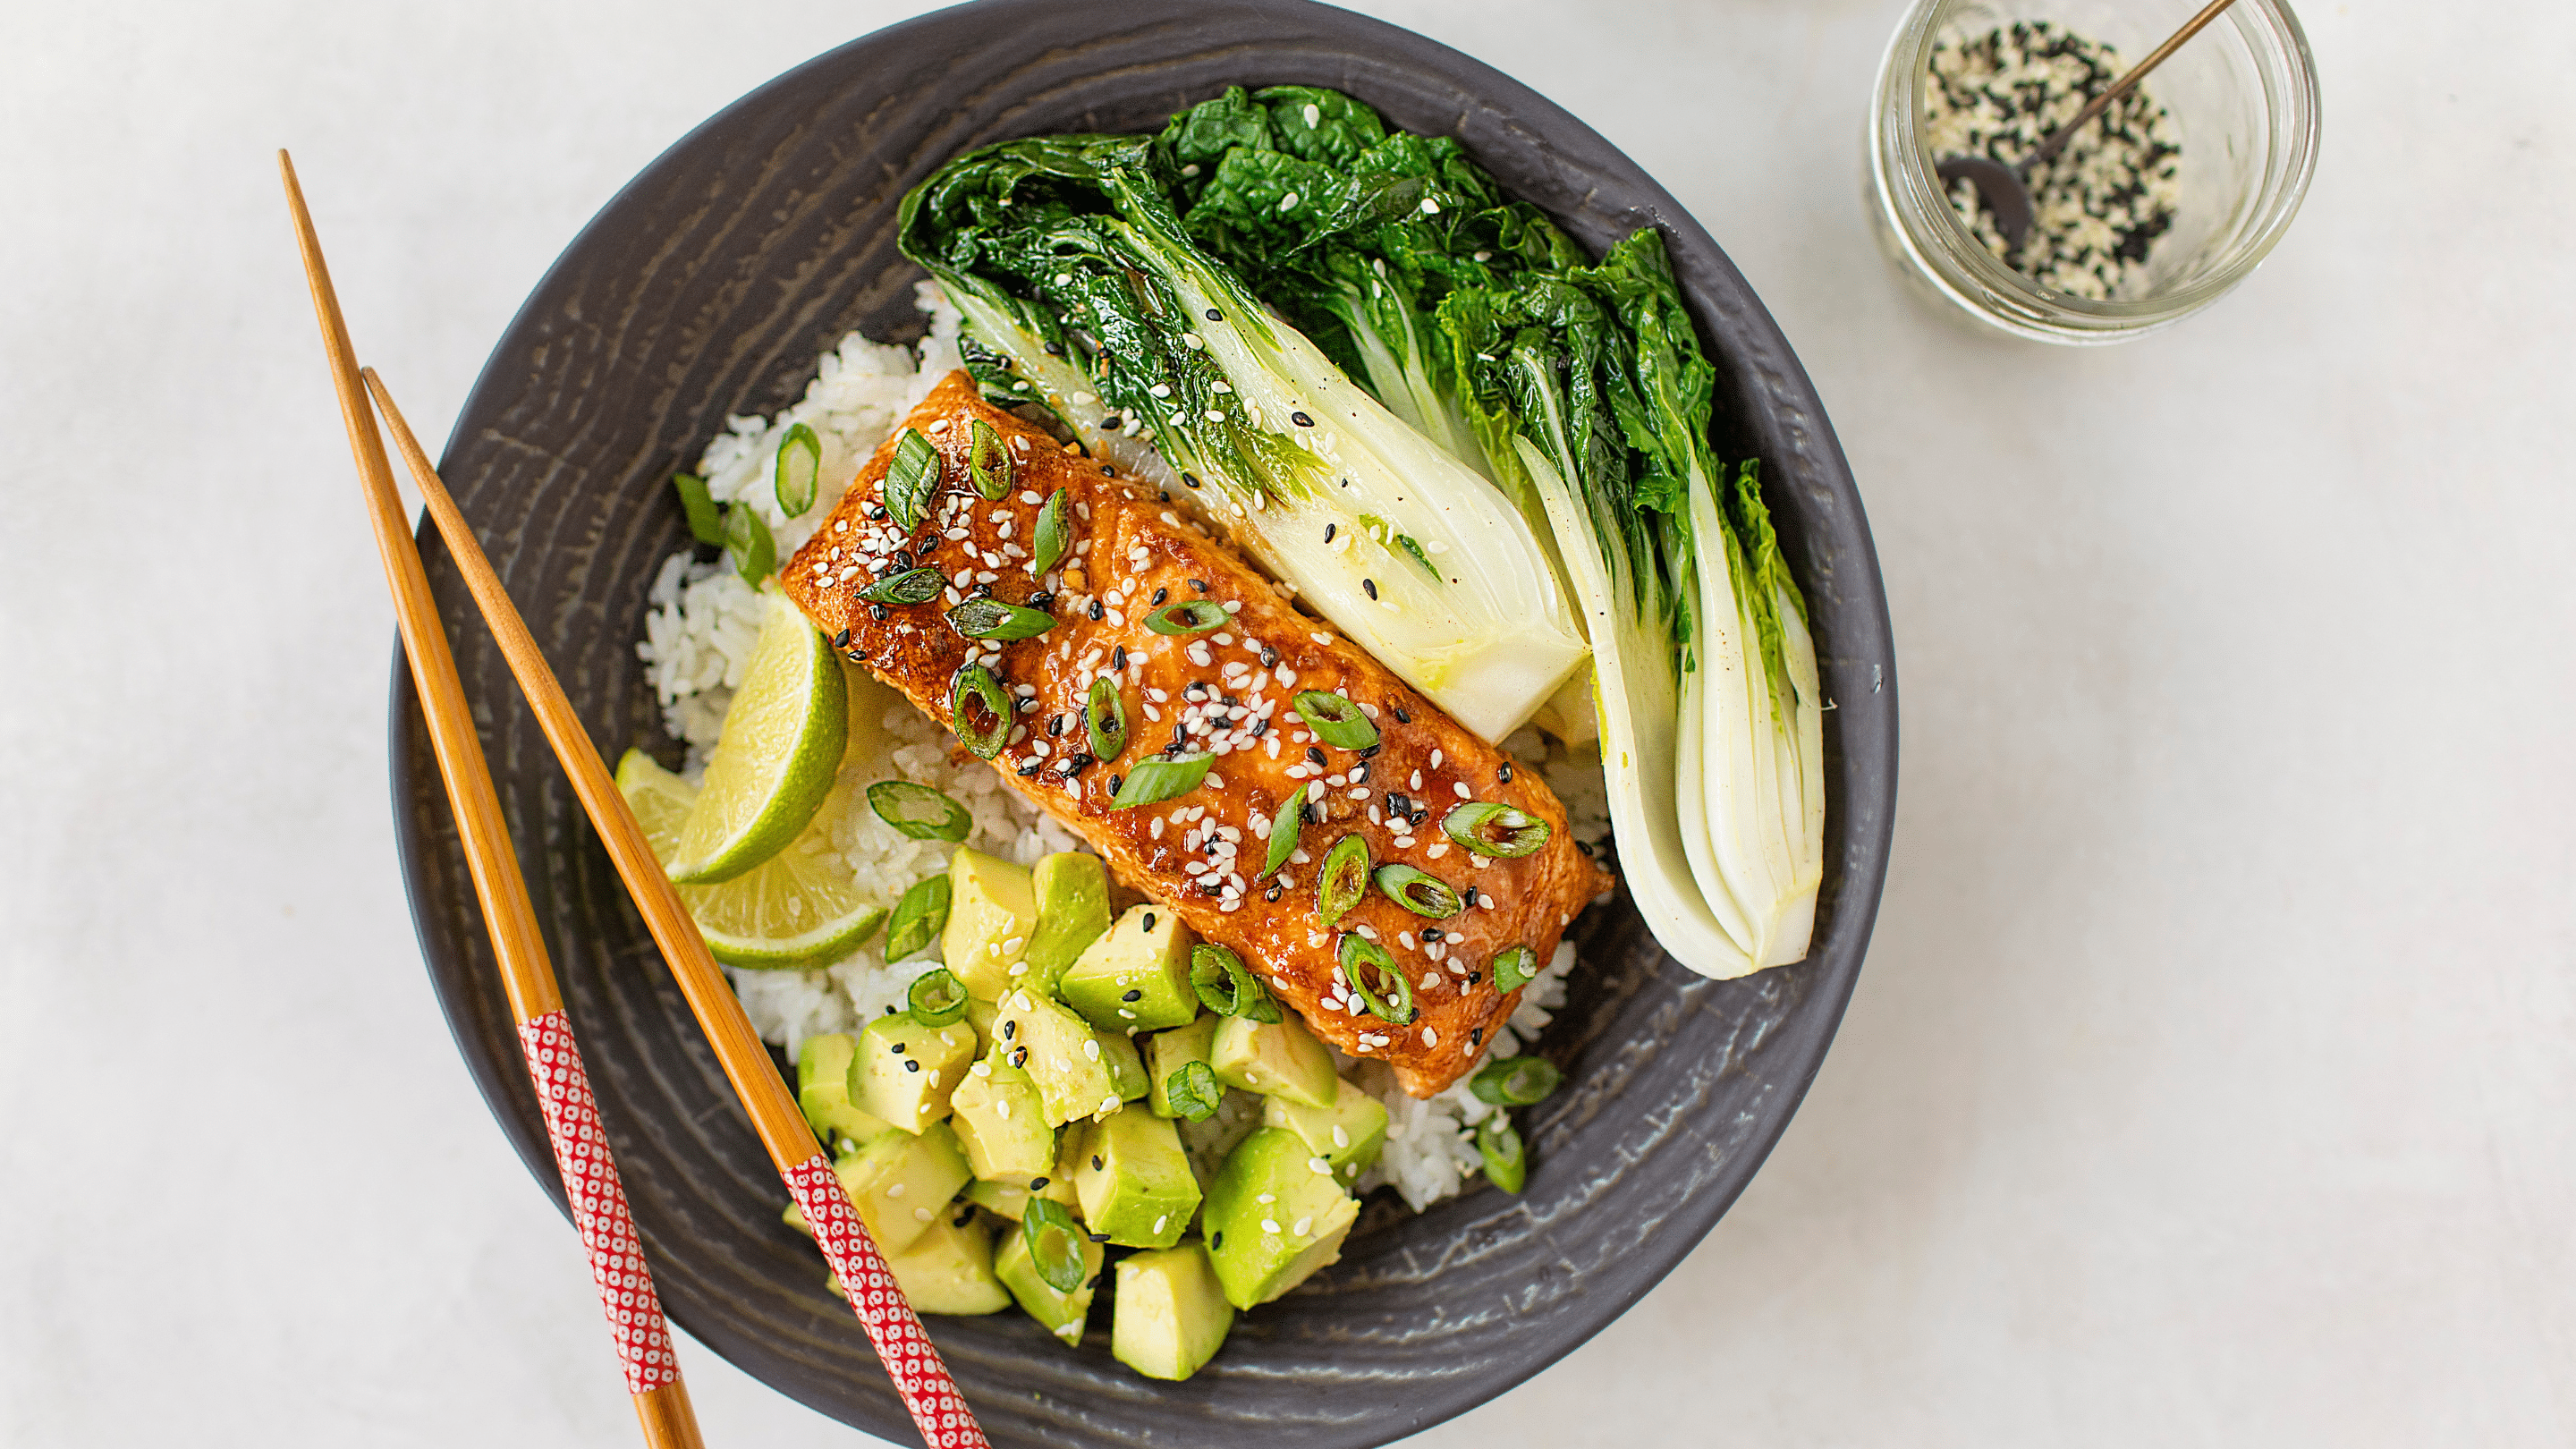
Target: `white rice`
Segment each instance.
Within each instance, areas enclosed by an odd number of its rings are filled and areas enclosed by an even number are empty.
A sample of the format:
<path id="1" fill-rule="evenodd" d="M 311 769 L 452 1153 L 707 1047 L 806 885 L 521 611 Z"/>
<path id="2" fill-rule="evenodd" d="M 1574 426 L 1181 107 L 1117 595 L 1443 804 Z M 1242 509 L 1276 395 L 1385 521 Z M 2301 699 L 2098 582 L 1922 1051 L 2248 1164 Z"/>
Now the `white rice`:
<path id="1" fill-rule="evenodd" d="M 928 335 L 913 346 L 877 343 L 854 331 L 823 356 L 803 398 L 772 418 L 731 416 L 698 465 L 716 502 L 748 502 L 769 526 L 783 563 L 829 515 L 850 478 L 936 382 L 958 366 L 958 315 L 930 282 L 917 287 L 916 304 L 930 319 Z M 990 766 L 952 762 L 952 737 L 889 689 L 854 684 L 851 739 L 838 786 L 817 814 L 864 894 L 888 908 L 916 881 L 944 872 L 955 845 L 906 838 L 880 821 L 864 800 L 865 784 L 897 776 L 943 791 L 967 805 L 975 820 L 967 845 L 1025 865 L 1050 852 L 1088 849 L 1071 833 L 1005 788 Z M 721 559 L 702 563 L 686 550 L 666 559 L 651 588 L 644 637 L 637 646 L 673 737 L 689 747 L 685 774 L 700 776 L 756 637 L 766 602 Z M 890 965 L 882 957 L 883 934 L 850 956 L 819 970 L 729 972 L 755 1030 L 792 1055 L 807 1036 L 843 1031 L 903 1008 L 911 981 L 940 962 L 928 956 Z M 1472 1130 L 1493 1108 L 1472 1095 L 1465 1078 L 1427 1102 L 1405 1095 L 1384 1063 L 1342 1058 L 1343 1071 L 1386 1103 L 1391 1118 L 1385 1152 L 1357 1190 L 1391 1184 L 1416 1211 L 1457 1193 L 1480 1168 Z M 1608 810 L 1597 756 L 1577 755 L 1527 729 L 1505 743 L 1511 754 L 1542 771 L 1567 804 L 1575 837 L 1594 844 L 1608 835 Z M 1561 1006 L 1575 951 L 1567 942 L 1526 990 L 1513 1019 L 1493 1034 L 1489 1056 L 1516 1056 Z M 772 481 L 778 449 L 797 422 L 811 427 L 822 447 L 818 499 L 792 520 L 777 505 Z M 1259 1123 L 1260 1098 L 1231 1090 L 1214 1118 L 1182 1129 L 1195 1164 L 1210 1169 Z"/>

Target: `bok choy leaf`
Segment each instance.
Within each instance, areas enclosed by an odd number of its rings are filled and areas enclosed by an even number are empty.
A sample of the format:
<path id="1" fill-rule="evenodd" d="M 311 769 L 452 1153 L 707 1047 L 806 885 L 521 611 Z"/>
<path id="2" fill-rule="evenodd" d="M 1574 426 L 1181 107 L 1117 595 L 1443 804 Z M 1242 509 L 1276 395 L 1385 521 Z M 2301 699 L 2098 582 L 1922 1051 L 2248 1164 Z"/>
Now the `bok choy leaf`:
<path id="1" fill-rule="evenodd" d="M 1268 310 L 1243 282 L 1191 240 L 1169 200 L 1176 177 L 1153 137 L 1065 136 L 1003 143 L 955 159 L 904 199 L 900 244 L 939 279 L 978 341 L 1007 362 L 1016 381 L 981 376 L 986 390 L 1045 403 L 1090 445 L 1141 473 L 1172 478 L 1224 530 L 1346 634 L 1477 734 L 1497 740 L 1528 719 L 1582 660 L 1587 648 L 1537 532 L 1490 484 L 1351 380 L 1317 344 Z"/>

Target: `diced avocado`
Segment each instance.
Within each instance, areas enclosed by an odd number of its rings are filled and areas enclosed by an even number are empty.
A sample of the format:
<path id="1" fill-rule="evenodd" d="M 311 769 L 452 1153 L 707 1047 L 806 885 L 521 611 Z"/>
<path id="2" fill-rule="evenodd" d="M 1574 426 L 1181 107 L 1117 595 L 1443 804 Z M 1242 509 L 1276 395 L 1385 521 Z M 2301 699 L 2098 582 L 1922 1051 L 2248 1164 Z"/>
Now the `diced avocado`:
<path id="1" fill-rule="evenodd" d="M 1028 1073 L 1012 1066 L 997 1053 L 974 1064 L 952 1094 L 953 1126 L 977 1178 L 1019 1184 L 1049 1174 L 1057 1154 L 1055 1132 L 1045 1119 L 1043 1101 Z"/>
<path id="2" fill-rule="evenodd" d="M 1189 1226 L 1202 1196 L 1172 1122 L 1141 1111 L 1121 1111 L 1082 1129 L 1072 1177 L 1086 1227 L 1118 1246 L 1164 1248 L 1176 1243 Z"/>
<path id="3" fill-rule="evenodd" d="M 1209 1059 L 1216 1076 L 1231 1086 L 1266 1095 L 1279 1095 L 1311 1107 L 1326 1108 L 1336 1099 L 1337 1079 L 1330 1050 L 1314 1038 L 1293 1015 L 1283 1013 L 1283 1021 L 1265 1024 L 1243 1017 L 1219 1018 Z"/>
<path id="4" fill-rule="evenodd" d="M 974 1056 L 973 1030 L 961 1021 L 938 1027 L 924 1026 L 905 1013 L 873 1020 L 859 1032 L 847 1076 L 851 1100 L 863 1110 L 908 1133 L 917 1133 L 949 1114 L 951 1094 Z"/>
<path id="5" fill-rule="evenodd" d="M 1252 1134 L 1230 1156 L 1207 1191 L 1203 1224 L 1214 1269 L 1227 1301 L 1244 1310 L 1279 1297 L 1319 1269 L 1337 1260 L 1341 1244 L 1357 1214 L 1358 1204 L 1329 1171 L 1317 1171 L 1317 1159 L 1293 1131 L 1267 1127 Z"/>
<path id="6" fill-rule="evenodd" d="M 1033 1195 L 1057 1202 L 1078 1213 L 1078 1201 L 1075 1196 L 1070 1171 L 1033 1180 L 1028 1186 L 980 1179 L 969 1184 L 966 1197 L 980 1207 L 1017 1223 L 1023 1216 L 1027 1201 Z"/>
<path id="7" fill-rule="evenodd" d="M 942 939 L 942 961 L 974 997 L 995 1001 L 1015 982 L 1014 972 L 1037 925 L 1036 895 L 1029 870 L 967 848 L 955 851 L 950 863 L 951 904 Z"/>
<path id="8" fill-rule="evenodd" d="M 1061 1293 L 1042 1281 L 1023 1232 L 1008 1232 L 997 1248 L 995 1275 L 1024 1310 L 1068 1346 L 1079 1344 L 1105 1256 L 1101 1246 L 1086 1239 L 1080 1243 L 1083 1265 L 1083 1282 L 1071 1293 Z"/>
<path id="9" fill-rule="evenodd" d="M 883 1254 L 901 1253 L 929 1226 L 971 1178 L 971 1171 L 955 1133 L 943 1122 L 933 1122 L 918 1136 L 896 1131 L 879 1135 L 866 1149 L 835 1164 L 835 1170 L 861 1219 Z"/>
<path id="10" fill-rule="evenodd" d="M 1042 993 L 1051 992 L 1065 972 L 1110 927 L 1109 885 L 1105 864 L 1098 856 L 1067 851 L 1043 856 L 1031 871 L 1037 907 L 1037 926 L 1022 954 L 1028 972 L 1020 979 Z"/>
<path id="11" fill-rule="evenodd" d="M 976 1034 L 976 1054 L 980 1058 L 989 1052 L 998 1026 L 1000 1011 L 996 1003 L 969 996 L 966 1008 L 966 1020 Z"/>
<path id="12" fill-rule="evenodd" d="M 799 1047 L 797 1069 L 799 1104 L 809 1123 L 827 1146 L 837 1138 L 845 1138 L 860 1147 L 890 1127 L 886 1122 L 853 1106 L 850 1097 L 848 1068 L 855 1052 L 855 1039 L 846 1033 L 830 1033 L 807 1037 Z"/>
<path id="13" fill-rule="evenodd" d="M 1263 1125 L 1295 1132 L 1311 1153 L 1326 1159 L 1344 1184 L 1352 1182 L 1378 1160 L 1385 1142 L 1389 1114 L 1381 1100 L 1346 1080 L 1339 1082 L 1333 1106 L 1320 1109 L 1296 1103 L 1281 1095 L 1265 1098 Z"/>
<path id="14" fill-rule="evenodd" d="M 1134 1254 L 1122 1260 L 1116 1268 L 1112 1350 L 1117 1359 L 1148 1378 L 1186 1380 L 1213 1356 L 1229 1332 L 1235 1309 L 1225 1300 L 1204 1246 L 1195 1239 L 1167 1249 Z"/>
<path id="15" fill-rule="evenodd" d="M 902 1252 L 885 1254 L 885 1261 L 916 1313 L 960 1315 L 990 1314 L 1007 1307 L 1013 1301 L 994 1273 L 991 1235 L 972 1213 L 952 1210 L 939 1212 L 932 1223 Z"/>
<path id="16" fill-rule="evenodd" d="M 1008 1062 L 1025 1070 L 1038 1086 L 1049 1126 L 1113 1111 L 1123 1102 L 1092 1028 L 1068 1008 L 1021 988 L 1001 999 L 1002 1012 L 995 1049 Z"/>
<path id="17" fill-rule="evenodd" d="M 1130 908 L 1073 963 L 1057 985 L 1057 995 L 1101 1029 L 1150 1031 L 1185 1024 L 1197 1014 L 1200 1006 L 1190 979 L 1191 931 L 1167 909 L 1150 903 Z"/>
<path id="18" fill-rule="evenodd" d="M 1112 1088 L 1123 1102 L 1139 1100 L 1148 1095 L 1150 1084 L 1138 1050 L 1133 1040 L 1123 1032 L 1100 1030 L 1093 1032 L 1101 1047 L 1101 1061 L 1111 1074 Z"/>
<path id="19" fill-rule="evenodd" d="M 1211 1015 L 1203 1015 L 1188 1024 L 1161 1032 L 1147 1039 L 1144 1054 L 1149 1084 L 1148 1103 L 1154 1114 L 1167 1119 L 1179 1116 L 1169 1100 L 1168 1089 L 1172 1075 L 1189 1062 L 1207 1063 L 1219 1019 Z"/>

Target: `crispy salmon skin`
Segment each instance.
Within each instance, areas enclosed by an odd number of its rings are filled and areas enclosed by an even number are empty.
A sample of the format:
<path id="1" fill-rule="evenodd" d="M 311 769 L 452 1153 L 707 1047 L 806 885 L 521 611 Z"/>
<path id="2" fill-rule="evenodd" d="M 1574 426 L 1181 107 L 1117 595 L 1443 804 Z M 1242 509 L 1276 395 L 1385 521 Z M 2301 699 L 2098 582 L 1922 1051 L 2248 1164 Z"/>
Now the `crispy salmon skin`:
<path id="1" fill-rule="evenodd" d="M 969 703 L 966 731 L 1004 734 L 991 760 L 1008 784 L 1086 839 L 1124 882 L 1169 907 L 1203 938 L 1232 949 L 1323 1037 L 1348 1055 L 1387 1061 L 1408 1093 L 1429 1097 L 1473 1067 L 1519 994 L 1495 989 L 1493 962 L 1516 946 L 1547 963 L 1568 923 L 1609 881 L 1573 842 L 1562 805 L 1543 781 L 1461 727 L 1328 625 L 1296 609 L 1271 582 L 1201 528 L 1185 506 L 1053 441 L 1043 430 L 989 405 L 962 370 L 942 380 L 865 467 L 829 518 L 783 569 L 784 590 L 837 648 L 945 724 L 953 721 L 960 672 L 980 665 L 1013 701 L 1007 723 Z M 908 533 L 887 499 L 886 478 L 908 431 L 935 445 L 939 471 L 925 517 Z M 1352 837 L 1365 844 L 1369 869 L 1354 904 L 1329 925 L 1319 911 L 1319 877 L 1328 852 Z M 1208 759 L 1204 779 L 1170 798 L 1119 808 L 1124 783 L 1150 761 Z M 1013 616 L 1034 638 L 971 639 L 949 613 L 984 598 L 1053 616 Z M 1335 745 L 1350 733 L 1301 718 L 1296 697 L 1309 692 L 1344 696 L 1377 735 L 1366 749 Z M 1361 971 L 1382 1012 L 1355 993 L 1341 963 L 1348 933 L 1383 950 L 1406 979 L 1400 990 L 1378 970 Z M 1121 749 L 1099 748 L 1084 709 L 1099 680 L 1111 681 L 1127 725 Z M 1009 485 L 989 499 L 975 489 L 969 458 L 980 422 L 1009 460 Z M 1035 571 L 1041 511 L 1060 494 L 1062 557 Z M 1274 819 L 1299 833 L 1279 870 L 1267 872 Z M 1488 816 L 1478 841 L 1516 854 L 1473 850 L 1443 828 Z M 884 582 L 905 574 L 929 599 L 888 602 Z"/>

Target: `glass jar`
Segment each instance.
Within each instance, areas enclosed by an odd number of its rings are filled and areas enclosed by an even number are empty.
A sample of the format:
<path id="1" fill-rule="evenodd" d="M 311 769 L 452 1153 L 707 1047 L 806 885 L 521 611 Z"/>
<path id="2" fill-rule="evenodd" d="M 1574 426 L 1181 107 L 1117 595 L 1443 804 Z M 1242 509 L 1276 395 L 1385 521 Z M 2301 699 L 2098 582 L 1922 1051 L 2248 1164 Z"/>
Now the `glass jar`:
<path id="1" fill-rule="evenodd" d="M 2179 132 L 2178 201 L 2174 224 L 2149 250 L 2143 271 L 2110 300 L 2097 301 L 2041 287 L 1994 256 L 1976 239 L 1949 199 L 1925 145 L 1924 91 L 1936 39 L 1969 39 L 2018 21 L 2050 21 L 2075 34 L 2114 46 L 2127 64 L 2145 56 L 2193 12 L 2191 5 L 2143 6 L 2124 0 L 1916 0 L 1897 29 L 1879 69 L 1871 115 L 1868 180 L 1876 201 L 1871 211 L 1889 255 L 1915 282 L 1980 322 L 2017 336 L 2075 346 L 2123 341 L 2161 329 L 2214 302 L 2250 274 L 2284 233 L 2301 204 L 2314 169 L 2319 133 L 2319 95 L 2312 58 L 2299 23 L 2282 0 L 2241 0 L 2149 74 L 2141 87 L 2169 112 Z"/>

